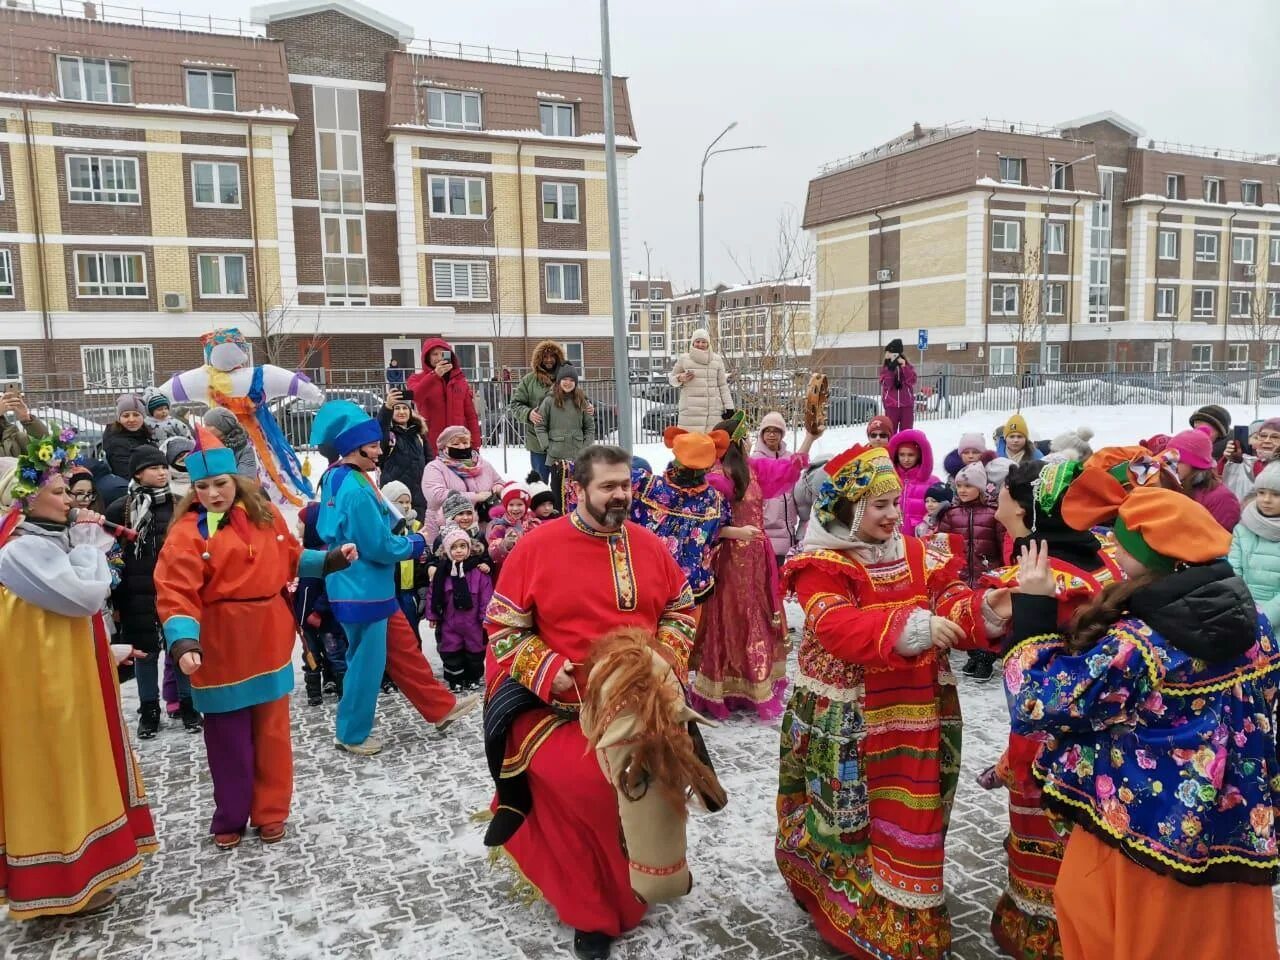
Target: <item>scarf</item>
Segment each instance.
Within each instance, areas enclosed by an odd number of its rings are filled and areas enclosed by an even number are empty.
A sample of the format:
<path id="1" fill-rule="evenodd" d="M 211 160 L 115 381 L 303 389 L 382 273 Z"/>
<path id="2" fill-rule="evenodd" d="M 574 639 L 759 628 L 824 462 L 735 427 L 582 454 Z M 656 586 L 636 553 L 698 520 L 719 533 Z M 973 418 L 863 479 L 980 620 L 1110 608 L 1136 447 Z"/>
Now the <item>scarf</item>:
<path id="1" fill-rule="evenodd" d="M 1241 523 L 1249 530 L 1261 538 L 1273 542 L 1280 542 L 1280 517 L 1268 517 L 1261 514 L 1254 500 L 1245 505 L 1241 514 Z"/>
<path id="2" fill-rule="evenodd" d="M 706 366 L 710 364 L 712 354 L 710 350 L 704 350 L 690 347 L 689 351 L 689 355 L 692 360 L 699 365 Z"/>
<path id="3" fill-rule="evenodd" d="M 473 447 L 470 456 L 464 459 L 454 459 L 446 449 L 442 458 L 449 470 L 462 479 L 473 479 L 481 473 L 482 466 L 477 453 Z"/>
<path id="4" fill-rule="evenodd" d="M 133 544 L 135 556 L 141 556 L 145 544 L 149 539 L 155 505 L 165 503 L 169 500 L 170 491 L 168 487 L 157 488 L 145 486 L 132 479 L 128 487 L 127 496 L 128 500 L 127 509 L 128 526 L 137 531 L 138 535 Z"/>
<path id="5" fill-rule="evenodd" d="M 15 536 L 22 535 L 37 536 L 58 543 L 64 552 L 69 552 L 71 547 L 70 538 L 70 528 L 68 524 L 24 517 L 18 524 L 14 531 Z"/>
<path id="6" fill-rule="evenodd" d="M 811 522 L 807 528 L 802 552 L 808 553 L 820 550 L 829 550 L 848 554 L 866 566 L 897 560 L 905 555 L 902 536 L 898 534 L 888 541 L 882 543 L 863 540 L 846 527 L 834 522 L 829 530 L 817 522 Z"/>
<path id="7" fill-rule="evenodd" d="M 446 611 L 446 598 L 445 583 L 447 579 L 452 585 L 453 608 L 457 611 L 470 611 L 473 607 L 473 600 L 467 580 L 467 573 L 464 562 L 453 561 L 446 557 L 443 562 L 450 565 L 447 577 L 443 568 L 432 581 L 432 591 L 431 608 L 438 618 L 444 618 Z"/>

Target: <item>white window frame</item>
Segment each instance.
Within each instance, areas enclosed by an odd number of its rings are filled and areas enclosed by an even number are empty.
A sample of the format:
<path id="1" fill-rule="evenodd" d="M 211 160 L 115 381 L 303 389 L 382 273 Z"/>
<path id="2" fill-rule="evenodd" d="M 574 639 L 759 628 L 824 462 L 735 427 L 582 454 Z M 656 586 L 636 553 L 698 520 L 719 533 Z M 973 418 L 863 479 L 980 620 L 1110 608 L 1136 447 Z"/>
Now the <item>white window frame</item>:
<path id="1" fill-rule="evenodd" d="M 1232 262 L 1238 264 L 1254 264 L 1256 255 L 1256 240 L 1254 236 L 1248 235 L 1237 235 L 1232 237 Z"/>
<path id="2" fill-rule="evenodd" d="M 1280 341 L 1274 343 L 1268 344 L 1266 370 L 1273 370 L 1280 369 Z"/>
<path id="3" fill-rule="evenodd" d="M 406 376 L 412 374 L 420 362 L 422 340 L 412 338 L 384 338 L 382 342 L 383 352 L 383 363 L 389 366 L 395 351 L 409 352 L 413 358 L 412 363 L 412 370 L 408 367 L 402 367 L 406 372 Z"/>
<path id="4" fill-rule="evenodd" d="M 1269 296 L 1268 307 L 1268 315 L 1269 319 L 1280 319 L 1280 290 L 1273 289 L 1268 291 Z M 1280 367 L 1280 364 L 1270 364 L 1271 368 Z M 1280 346 L 1280 344 L 1273 344 L 1272 346 Z"/>
<path id="5" fill-rule="evenodd" d="M 361 112 L 358 91 L 347 88 L 318 85 L 312 88 L 312 101 L 317 189 L 321 210 L 349 213 L 363 212 L 363 147 L 361 125 Z M 320 98 L 333 97 L 333 126 L 323 123 L 321 106 Z M 353 104 L 355 113 L 351 126 L 344 126 L 342 120 L 342 102 Z M 333 164 L 326 167 L 322 145 L 328 137 L 333 139 Z M 354 164 L 347 164 L 347 147 L 353 147 Z M 348 187 L 354 188 L 358 196 L 351 200 L 347 199 Z M 336 201 L 326 199 L 336 186 Z"/>
<path id="6" fill-rule="evenodd" d="M 999 181 L 1002 183 L 1023 184 L 1024 158 L 1000 156 L 998 160 L 999 170 Z M 1014 172 L 1017 174 L 1015 179 L 1007 174 Z M 1011 169 L 1008 165 L 1013 165 Z"/>
<path id="7" fill-rule="evenodd" d="M 488 341 L 454 341 L 452 345 L 456 364 L 473 384 L 492 380 L 495 368 L 492 343 Z M 475 363 L 469 366 L 463 363 L 461 354 L 468 349 L 474 352 Z"/>
<path id="8" fill-rule="evenodd" d="M 1065 284 L 1060 282 L 1046 284 L 1047 295 L 1044 315 L 1056 317 L 1065 315 Z"/>
<path id="9" fill-rule="evenodd" d="M 321 212 L 321 248 L 323 273 L 327 302 L 331 305 L 368 306 L 369 284 L 367 236 L 367 229 L 364 216 L 360 214 Z M 342 260 L 342 283 L 329 282 L 329 262 Z M 365 282 L 351 283 L 350 267 L 353 262 L 360 262 Z M 329 249 L 329 234 L 328 225 L 331 221 L 337 223 L 338 250 Z M 359 249 L 352 243 L 353 227 L 358 223 Z"/>
<path id="10" fill-rule="evenodd" d="M 1154 372 L 1168 373 L 1172 371 L 1173 344 L 1167 341 L 1154 343 L 1152 367 Z"/>
<path id="11" fill-rule="evenodd" d="M 1066 254 L 1066 223 L 1047 221 L 1045 225 L 1046 232 L 1045 241 L 1045 254 Z"/>
<path id="12" fill-rule="evenodd" d="M 239 164 L 232 162 L 204 161 L 191 161 L 190 169 L 193 208 L 242 209 L 242 189 Z M 210 167 L 212 172 L 214 201 L 199 201 L 197 194 L 197 168 Z M 234 172 L 236 202 L 227 204 L 221 200 L 223 183 L 222 175 L 228 168 Z"/>
<path id="13" fill-rule="evenodd" d="M 4 165 L 0 164 L 0 201 L 4 200 L 5 196 L 3 174 L 3 166 Z"/>
<path id="14" fill-rule="evenodd" d="M 68 202 L 74 204 L 117 205 L 140 206 L 142 202 L 139 162 L 137 157 L 106 155 L 96 155 L 75 153 L 65 155 L 65 173 Z M 113 168 L 116 176 L 128 168 L 132 165 L 134 188 L 107 188 L 100 185 L 104 182 L 104 169 Z M 73 161 L 88 161 L 91 185 L 88 189 L 72 185 Z M 131 195 L 135 199 L 120 199 Z M 99 186 L 92 186 L 95 179 Z"/>
<path id="15" fill-rule="evenodd" d="M 146 258 L 143 253 L 135 251 L 86 251 L 78 250 L 73 252 L 73 263 L 74 267 L 77 299 L 133 299 L 146 300 L 149 295 Z M 120 257 L 122 266 L 125 258 L 136 258 L 141 267 L 141 283 L 110 283 L 101 278 L 106 277 L 107 257 Z M 100 279 L 95 282 L 82 279 L 81 274 L 81 257 L 94 257 L 98 265 Z M 142 287 L 141 293 L 104 293 L 101 289 L 109 287 Z M 95 288 L 99 292 L 86 292 L 86 288 Z"/>
<path id="16" fill-rule="evenodd" d="M 1262 182 L 1255 180 L 1247 180 L 1241 180 L 1241 203 L 1247 205 L 1262 205 Z M 1250 188 L 1254 195 L 1252 200 L 1246 198 L 1246 188 Z"/>
<path id="17" fill-rule="evenodd" d="M 4 367 L 0 363 L 0 384 L 21 383 L 23 371 L 21 347 L 15 346 L 0 346 L 0 356 L 7 354 L 12 354 L 16 362 L 16 373 L 12 376 L 8 376 L 4 375 Z"/>
<path id="18" fill-rule="evenodd" d="M 124 343 L 120 344 L 83 344 L 80 349 L 82 368 L 87 393 L 115 393 L 129 389 L 138 390 L 154 382 L 154 348 L 149 344 Z M 104 378 L 101 382 L 91 380 L 88 359 L 94 351 L 100 351 Z M 124 352 L 124 371 L 122 376 L 115 375 L 108 358 L 113 351 Z M 145 351 L 147 369 L 135 369 L 135 360 L 139 351 Z"/>
<path id="19" fill-rule="evenodd" d="M 482 260 L 432 258 L 431 265 L 433 299 L 437 302 L 487 302 L 491 301 L 490 278 L 490 269 L 488 261 Z M 461 296 L 457 295 L 458 286 L 464 270 L 466 274 L 466 290 Z M 483 296 L 476 296 L 476 290 L 483 285 Z"/>
<path id="20" fill-rule="evenodd" d="M 1069 165 L 1064 162 L 1055 162 L 1051 161 L 1049 165 L 1050 169 L 1050 189 L 1055 190 L 1064 191 L 1068 189 L 1067 185 Z"/>
<path id="21" fill-rule="evenodd" d="M 1280 236 L 1273 236 L 1269 238 L 1269 263 L 1274 266 L 1280 266 Z"/>
<path id="22" fill-rule="evenodd" d="M 1158 253 L 1158 258 L 1162 260 L 1178 260 L 1178 230 L 1159 229 L 1157 245 Z"/>
<path id="23" fill-rule="evenodd" d="M 1177 305 L 1177 288 L 1172 286 L 1156 286 L 1156 318 L 1171 318 L 1175 316 Z"/>
<path id="24" fill-rule="evenodd" d="M 16 287 L 13 275 L 11 251 L 6 248 L 0 248 L 0 299 L 13 299 L 16 295 Z"/>
<path id="25" fill-rule="evenodd" d="M 660 310 L 650 310 L 649 315 L 649 330 L 654 331 L 655 327 L 664 331 L 666 326 L 666 319 L 665 312 Z"/>
<path id="26" fill-rule="evenodd" d="M 666 340 L 665 333 L 657 332 L 650 332 L 649 337 L 649 342 L 648 347 L 650 351 L 665 351 L 666 347 Z"/>
<path id="27" fill-rule="evenodd" d="M 424 111 L 427 126 L 432 128 L 466 130 L 483 130 L 483 104 L 481 94 L 473 91 L 463 91 L 427 86 L 424 92 L 426 103 Z M 446 119 L 445 98 L 459 97 L 459 109 L 460 121 L 451 121 Z M 440 106 L 439 117 L 432 119 L 432 99 L 438 99 Z M 475 120 L 467 120 L 467 105 L 472 102 L 475 106 Z"/>
<path id="28" fill-rule="evenodd" d="M 1249 359 L 1249 344 L 1245 343 L 1232 343 L 1228 345 L 1228 354 L 1227 369 L 1233 371 L 1239 371 L 1248 369 Z"/>
<path id="29" fill-rule="evenodd" d="M 642 335 L 639 333 L 630 333 L 627 335 L 628 349 L 630 351 L 640 351 L 642 348 Z"/>
<path id="30" fill-rule="evenodd" d="M 639 330 L 641 326 L 641 313 L 637 310 L 630 311 L 628 327 L 629 330 Z"/>
<path id="31" fill-rule="evenodd" d="M 581 263 L 549 262 L 544 264 L 544 281 L 547 303 L 565 303 L 569 304 L 582 303 L 583 285 L 584 277 Z M 567 298 L 563 295 L 566 286 L 565 278 L 569 269 L 577 271 L 578 277 L 578 298 Z M 553 283 L 551 278 L 558 273 L 559 279 L 556 284 L 560 291 L 560 296 L 552 296 Z"/>
<path id="32" fill-rule="evenodd" d="M 1218 235 L 1214 233 L 1197 231 L 1194 235 L 1195 249 L 1195 260 L 1199 262 L 1218 263 Z"/>
<path id="33" fill-rule="evenodd" d="M 102 58 L 59 55 L 56 62 L 60 99 L 78 102 L 128 104 L 133 103 L 131 61 Z M 106 96 L 102 98 L 94 98 L 87 96 L 88 90 L 85 69 L 85 63 L 102 64 L 106 74 Z M 79 85 L 81 96 L 70 96 L 66 87 L 63 69 L 64 65 L 76 65 L 76 80 Z M 127 77 L 126 82 L 122 84 L 112 78 L 112 66 L 124 67 Z M 126 95 L 122 97 L 116 89 L 121 86 L 126 87 Z"/>
<path id="34" fill-rule="evenodd" d="M 1218 204 L 1223 203 L 1224 187 L 1224 182 L 1221 177 L 1202 177 L 1203 189 L 1202 199 L 1207 203 L 1213 203 Z"/>
<path id="35" fill-rule="evenodd" d="M 993 219 L 991 233 L 991 251 L 996 252 L 1017 252 L 1021 245 L 1021 223 L 1016 220 Z M 997 242 L 998 234 L 1004 245 L 998 247 Z M 1012 236 L 1012 246 L 1008 245 Z"/>
<path id="36" fill-rule="evenodd" d="M 247 272 L 247 261 L 244 254 L 219 253 L 199 253 L 197 257 L 197 294 L 200 299 L 216 299 L 243 300 L 248 298 L 249 280 Z M 202 263 L 207 260 L 216 261 L 216 273 L 219 285 L 219 293 L 206 293 L 203 288 L 204 272 Z M 228 292 L 228 282 L 227 263 L 232 260 L 240 260 L 240 275 L 244 288 L 240 293 Z"/>
<path id="37" fill-rule="evenodd" d="M 567 223 L 579 223 L 581 219 L 581 208 L 580 204 L 581 192 L 576 182 L 543 181 L 541 194 L 542 218 L 544 222 Z M 572 191 L 574 216 L 570 217 L 564 216 L 564 212 L 567 206 L 566 195 L 567 191 Z M 556 216 L 547 216 L 547 207 L 549 203 L 554 205 Z M 548 188 L 554 192 L 554 198 L 548 200 Z"/>
<path id="38" fill-rule="evenodd" d="M 1012 376 L 1017 374 L 1017 346 L 1012 344 L 994 344 L 990 346 L 989 367 L 989 373 L 993 376 Z"/>
<path id="39" fill-rule="evenodd" d="M 1190 369 L 1194 371 L 1202 371 L 1211 370 L 1213 363 L 1213 344 L 1192 344 L 1190 354 L 1191 358 Z"/>
<path id="40" fill-rule="evenodd" d="M 1229 317 L 1237 319 L 1250 318 L 1252 309 L 1252 291 L 1248 289 L 1231 289 L 1229 293 Z"/>
<path id="41" fill-rule="evenodd" d="M 459 219 L 486 220 L 488 216 L 486 181 L 482 178 L 450 174 L 430 174 L 428 178 L 428 204 L 429 216 L 434 219 Z M 462 184 L 464 213 L 452 213 L 453 187 Z M 443 199 L 445 207 L 443 211 L 436 209 L 436 185 L 443 185 L 444 193 Z M 478 185 L 479 213 L 471 212 L 474 190 Z"/>
<path id="42" fill-rule="evenodd" d="M 539 101 L 540 130 L 544 135 L 558 137 L 576 137 L 576 109 L 572 103 L 563 103 Z M 551 110 L 551 130 L 547 129 L 548 125 L 543 114 L 546 110 Z M 563 117 L 567 113 L 569 130 L 565 133 L 561 130 Z"/>
<path id="43" fill-rule="evenodd" d="M 237 95 L 236 76 L 233 71 L 191 67 L 186 67 L 184 80 L 187 105 L 195 109 L 228 112 L 235 112 L 237 108 Z M 230 106 L 219 106 L 216 98 L 228 96 L 225 91 L 214 91 L 214 77 L 229 79 L 231 83 Z M 192 103 L 192 80 L 204 80 L 197 88 L 202 89 L 208 105 Z"/>
<path id="44" fill-rule="evenodd" d="M 1018 283 L 1009 283 L 995 282 L 991 284 L 989 299 L 989 311 L 992 316 L 1017 316 L 1020 296 Z M 1012 307 L 1008 306 L 1010 291 L 1012 295 Z"/>
<path id="45" fill-rule="evenodd" d="M 1211 287 L 1193 287 L 1192 314 L 1192 319 L 1214 319 L 1216 315 L 1216 290 Z M 1203 303 L 1207 300 L 1207 304 Z"/>
<path id="46" fill-rule="evenodd" d="M 1045 363 L 1043 372 L 1047 374 L 1057 374 L 1061 373 L 1062 361 L 1062 345 L 1055 343 L 1049 343 L 1045 345 Z"/>
<path id="47" fill-rule="evenodd" d="M 1166 199 L 1182 199 L 1182 174 L 1166 174 Z"/>
<path id="48" fill-rule="evenodd" d="M 560 343 L 565 354 L 566 362 L 571 364 L 581 373 L 585 371 L 584 358 L 584 350 L 582 341 L 567 341 Z"/>

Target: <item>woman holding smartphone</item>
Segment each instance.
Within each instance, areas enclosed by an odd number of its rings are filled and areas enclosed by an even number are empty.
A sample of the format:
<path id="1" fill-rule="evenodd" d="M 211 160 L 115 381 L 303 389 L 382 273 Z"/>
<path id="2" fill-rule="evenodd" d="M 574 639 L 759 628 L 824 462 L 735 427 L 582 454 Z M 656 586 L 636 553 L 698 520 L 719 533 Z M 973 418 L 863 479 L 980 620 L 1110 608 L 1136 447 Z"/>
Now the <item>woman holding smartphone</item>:
<path id="1" fill-rule="evenodd" d="M 912 428 L 914 424 L 915 387 L 917 379 L 916 371 L 905 355 L 902 339 L 895 338 L 887 345 L 879 378 L 882 392 L 882 401 L 885 414 L 892 423 L 894 433 Z"/>
<path id="2" fill-rule="evenodd" d="M 428 459 L 437 456 L 439 452 L 431 442 L 447 427 L 465 427 L 478 446 L 482 434 L 471 388 L 462 369 L 456 364 L 456 355 L 448 342 L 439 337 L 427 339 L 422 350 L 424 369 L 410 378 L 407 384 L 407 391 L 427 425 Z"/>

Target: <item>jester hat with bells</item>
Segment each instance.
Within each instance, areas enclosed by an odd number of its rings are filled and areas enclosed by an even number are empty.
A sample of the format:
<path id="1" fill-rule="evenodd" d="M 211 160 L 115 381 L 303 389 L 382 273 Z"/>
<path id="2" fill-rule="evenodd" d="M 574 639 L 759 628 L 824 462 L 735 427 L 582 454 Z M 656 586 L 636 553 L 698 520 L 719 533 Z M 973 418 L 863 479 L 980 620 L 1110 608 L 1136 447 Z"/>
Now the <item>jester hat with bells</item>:
<path id="1" fill-rule="evenodd" d="M 868 501 L 882 495 L 901 493 L 901 482 L 886 448 L 857 444 L 828 461 L 823 467 L 824 477 L 814 501 L 813 512 L 821 526 L 828 529 L 836 522 L 836 508 L 841 499 L 854 503 L 855 507 L 851 530 L 857 531 Z"/>
<path id="2" fill-rule="evenodd" d="M 722 430 L 715 430 L 708 434 L 691 432 L 677 426 L 670 426 L 664 432 L 664 444 L 672 451 L 675 462 L 681 467 L 689 471 L 704 472 L 710 469 L 727 450 L 730 444 L 730 435 Z"/>

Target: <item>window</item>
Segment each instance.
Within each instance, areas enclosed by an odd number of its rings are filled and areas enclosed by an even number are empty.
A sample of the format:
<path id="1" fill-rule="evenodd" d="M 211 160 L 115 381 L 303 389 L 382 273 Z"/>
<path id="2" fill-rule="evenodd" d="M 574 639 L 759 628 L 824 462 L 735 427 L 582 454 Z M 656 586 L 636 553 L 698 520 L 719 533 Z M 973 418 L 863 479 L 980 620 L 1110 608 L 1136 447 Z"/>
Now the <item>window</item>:
<path id="1" fill-rule="evenodd" d="M 453 343 L 454 350 L 458 364 L 467 378 L 474 383 L 493 379 L 494 369 L 492 344 L 487 342 Z"/>
<path id="2" fill-rule="evenodd" d="M 246 281 L 245 256 L 241 254 L 198 254 L 198 269 L 201 298 L 244 298 L 246 294 Z"/>
<path id="3" fill-rule="evenodd" d="M 663 311 L 651 310 L 649 314 L 649 325 L 651 330 L 663 329 L 665 325 L 665 315 Z"/>
<path id="4" fill-rule="evenodd" d="M 482 128 L 481 115 L 481 99 L 479 93 L 450 91 L 439 89 L 427 88 L 427 125 L 433 127 L 478 130 Z"/>
<path id="5" fill-rule="evenodd" d="M 1060 283 L 1049 283 L 1047 287 L 1046 307 L 1045 312 L 1047 316 L 1062 316 L 1064 312 L 1064 284 Z"/>
<path id="6" fill-rule="evenodd" d="M 1266 369 L 1271 370 L 1280 369 L 1280 343 L 1272 343 L 1268 345 L 1267 356 Z"/>
<path id="7" fill-rule="evenodd" d="M 1207 370 L 1211 368 L 1213 360 L 1213 344 L 1194 344 L 1191 349 L 1191 369 L 1198 371 Z"/>
<path id="8" fill-rule="evenodd" d="M 560 263 L 547 263 L 545 269 L 546 299 L 550 302 L 582 302 L 581 276 L 581 268 L 580 264 Z"/>
<path id="9" fill-rule="evenodd" d="M 641 334 L 629 334 L 627 338 L 629 350 L 638 351 L 641 349 Z"/>
<path id="10" fill-rule="evenodd" d="M 1280 290 L 1271 290 L 1269 293 L 1268 316 L 1272 319 L 1280 319 Z M 1280 366 L 1273 364 L 1272 367 Z"/>
<path id="11" fill-rule="evenodd" d="M 1049 222 L 1045 224 L 1046 233 L 1045 240 L 1045 249 L 1047 254 L 1062 254 L 1066 253 L 1065 242 L 1066 231 L 1065 224 Z"/>
<path id="12" fill-rule="evenodd" d="M 992 220 L 992 239 L 991 250 L 1001 252 L 1016 252 L 1020 246 L 1020 222 L 1011 220 Z"/>
<path id="13" fill-rule="evenodd" d="M 629 318 L 629 329 L 636 330 L 640 329 L 640 324 L 641 314 L 637 311 L 631 311 Z"/>
<path id="14" fill-rule="evenodd" d="M 1201 262 L 1217 262 L 1218 256 L 1218 239 L 1217 234 L 1197 232 L 1195 236 L 1195 260 Z"/>
<path id="15" fill-rule="evenodd" d="M 990 350 L 990 373 L 994 376 L 1009 376 L 1016 373 L 1017 349 L 1015 345 L 991 345 Z"/>
<path id="16" fill-rule="evenodd" d="M 1157 287 L 1156 294 L 1156 317 L 1172 318 L 1176 313 L 1177 293 L 1176 287 Z"/>
<path id="17" fill-rule="evenodd" d="M 116 392 L 148 386 L 154 383 L 154 366 L 151 345 L 113 345 L 109 346 L 81 346 L 82 366 L 86 388 L 103 392 Z"/>
<path id="18" fill-rule="evenodd" d="M 1172 344 L 1168 342 L 1160 342 L 1153 345 L 1153 371 L 1169 373 L 1172 368 Z"/>
<path id="19" fill-rule="evenodd" d="M 1257 181 L 1249 181 L 1245 180 L 1241 182 L 1241 203 L 1247 205 L 1261 205 L 1261 183 Z"/>
<path id="20" fill-rule="evenodd" d="M 1158 234 L 1158 258 L 1166 260 L 1178 260 L 1178 232 L 1174 230 L 1160 230 Z"/>
<path id="21" fill-rule="evenodd" d="M 1213 319 L 1215 314 L 1215 290 L 1211 288 L 1194 288 L 1193 293 L 1193 304 L 1192 317 L 1198 319 Z"/>
<path id="22" fill-rule="evenodd" d="M 570 137 L 575 136 L 575 124 L 574 107 L 569 104 L 544 103 L 539 104 L 541 132 L 547 136 Z"/>
<path id="23" fill-rule="evenodd" d="M 2 347 L 0 351 L 0 379 L 6 383 L 20 381 L 22 375 L 21 356 L 20 348 L 15 347 Z"/>
<path id="24" fill-rule="evenodd" d="M 109 103 L 131 103 L 133 99 L 131 87 L 131 66 L 128 62 L 76 57 L 58 56 L 58 68 L 61 97 L 68 100 Z"/>
<path id="25" fill-rule="evenodd" d="M 431 216 L 436 217 L 486 219 L 485 182 L 482 178 L 454 176 L 432 175 L 429 179 L 429 189 L 431 197 Z"/>
<path id="26" fill-rule="evenodd" d="M 1255 260 L 1255 238 L 1251 236 L 1234 236 L 1232 240 L 1232 259 L 1234 263 L 1243 264 L 1253 264 Z"/>
<path id="27" fill-rule="evenodd" d="M 1231 290 L 1229 298 L 1229 315 L 1233 318 L 1247 318 L 1251 315 L 1252 299 L 1252 290 Z"/>
<path id="28" fill-rule="evenodd" d="M 1023 162 L 1021 158 L 1005 157 L 999 157 L 999 178 L 1002 183 L 1023 184 Z"/>
<path id="29" fill-rule="evenodd" d="M 581 372 L 585 369 L 583 363 L 583 344 L 578 340 L 577 342 L 566 342 L 562 343 L 566 358 L 566 362 L 571 364 Z"/>
<path id="30" fill-rule="evenodd" d="M 1280 237 L 1272 237 L 1269 241 L 1269 261 L 1271 265 L 1280 265 Z"/>
<path id="31" fill-rule="evenodd" d="M 467 260 L 437 260 L 432 263 L 435 300 L 442 302 L 457 301 L 486 302 L 490 300 L 489 265 L 487 261 Z"/>
<path id="32" fill-rule="evenodd" d="M 1069 190 L 1068 182 L 1069 168 L 1067 164 L 1063 162 L 1050 162 L 1050 188 L 1054 190 Z"/>
<path id="33" fill-rule="evenodd" d="M 1045 344 L 1045 353 L 1044 372 L 1050 374 L 1057 374 L 1061 373 L 1061 364 L 1062 348 L 1061 344 Z"/>
<path id="34" fill-rule="evenodd" d="M 241 208 L 240 187 L 240 169 L 237 163 L 228 163 L 196 161 L 191 164 L 193 203 L 194 207 L 218 207 Z"/>
<path id="35" fill-rule="evenodd" d="M 325 214 L 321 218 L 326 295 L 331 305 L 367 305 L 368 287 L 366 250 L 364 242 L 364 216 Z M 360 302 L 352 302 L 353 297 Z"/>
<path id="36" fill-rule="evenodd" d="M 661 288 L 655 287 L 649 287 L 649 300 L 658 300 L 662 299 L 662 292 Z"/>
<path id="37" fill-rule="evenodd" d="M 579 222 L 578 194 L 578 185 L 571 183 L 544 183 L 542 189 L 543 221 L 568 222 Z"/>
<path id="38" fill-rule="evenodd" d="M 71 203 L 91 203 L 139 205 L 141 201 L 138 173 L 138 159 L 130 157 L 67 155 L 66 161 L 68 197 Z"/>
<path id="39" fill-rule="evenodd" d="M 1207 177 L 1203 177 L 1203 200 L 1208 203 L 1223 203 L 1223 184 L 1221 178 Z"/>
<path id="40" fill-rule="evenodd" d="M 1019 289 L 1017 284 L 1009 283 L 993 283 L 991 287 L 990 304 L 990 311 L 993 316 L 1013 316 L 1018 314 Z"/>
<path id="41" fill-rule="evenodd" d="M 665 335 L 661 333 L 651 333 L 649 339 L 649 349 L 652 351 L 665 351 Z"/>
<path id="42" fill-rule="evenodd" d="M 1228 370 L 1245 370 L 1248 366 L 1248 360 L 1249 344 L 1230 344 L 1228 347 Z"/>
<path id="43" fill-rule="evenodd" d="M 77 296 L 84 298 L 145 298 L 147 294 L 145 259 L 141 253 L 121 253 L 77 252 L 75 258 Z"/>
<path id="44" fill-rule="evenodd" d="M 0 249 L 0 298 L 11 298 L 15 295 L 12 269 L 11 252 L 7 249 Z"/>
<path id="45" fill-rule="evenodd" d="M 1183 177 L 1179 174 L 1168 174 L 1166 177 L 1166 197 L 1169 199 L 1184 199 L 1185 195 L 1183 191 Z"/>
<path id="46" fill-rule="evenodd" d="M 317 158 L 317 189 L 322 210 L 357 212 L 363 210 L 363 192 L 359 102 L 356 90 L 314 86 L 313 91 L 314 117 Z"/>
<path id="47" fill-rule="evenodd" d="M 194 69 L 186 69 L 187 104 L 194 108 L 232 111 L 236 109 L 235 77 L 232 72 Z"/>

